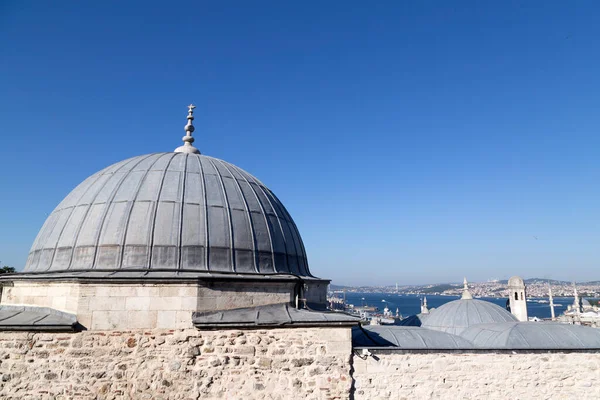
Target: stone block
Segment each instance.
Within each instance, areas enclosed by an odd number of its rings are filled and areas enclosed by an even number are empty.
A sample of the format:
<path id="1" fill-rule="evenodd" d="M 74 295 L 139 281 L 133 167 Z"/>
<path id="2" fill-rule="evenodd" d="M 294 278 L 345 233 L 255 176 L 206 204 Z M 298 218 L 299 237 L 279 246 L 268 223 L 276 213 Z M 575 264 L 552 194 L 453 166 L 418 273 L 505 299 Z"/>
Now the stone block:
<path id="1" fill-rule="evenodd" d="M 157 321 L 157 311 L 127 311 L 129 319 L 126 326 L 121 327 L 123 328 L 140 329 L 140 328 L 144 329 L 156 327 Z"/>
<path id="2" fill-rule="evenodd" d="M 153 297 L 135 297 L 129 297 L 125 298 L 125 309 L 128 310 L 138 311 L 149 310 L 151 309 L 151 304 L 157 300 Z"/>
<path id="3" fill-rule="evenodd" d="M 196 311 L 198 302 L 198 299 L 195 297 L 182 297 L 181 300 L 181 310 L 185 310 Z"/>
<path id="4" fill-rule="evenodd" d="M 188 329 L 193 328 L 192 319 L 192 312 L 188 311 L 177 311 L 176 314 L 176 324 L 175 329 Z"/>
<path id="5" fill-rule="evenodd" d="M 128 319 L 128 311 L 92 311 L 92 324 L 91 329 L 96 330 L 106 330 L 119 329 L 127 323 Z"/>
<path id="6" fill-rule="evenodd" d="M 135 288 L 136 290 L 136 296 L 141 297 L 158 297 L 160 294 L 160 290 L 158 286 L 154 285 L 142 285 L 144 286 L 139 286 Z"/>
<path id="7" fill-rule="evenodd" d="M 351 341 L 338 341 L 334 342 L 327 342 L 326 346 L 327 350 L 327 354 L 332 355 L 347 355 L 351 353 L 352 349 Z"/>
<path id="8" fill-rule="evenodd" d="M 88 330 L 91 329 L 92 325 L 92 313 L 78 313 L 77 316 L 77 321 Z"/>
<path id="9" fill-rule="evenodd" d="M 198 295 L 198 289 L 197 285 L 184 285 L 186 286 L 181 286 L 179 289 L 179 296 L 184 297 L 192 297 L 196 298 Z"/>
<path id="10" fill-rule="evenodd" d="M 162 297 L 171 297 L 180 296 L 181 291 L 182 287 L 177 285 L 170 285 L 166 286 L 161 286 L 159 289 L 159 296 Z"/>
<path id="11" fill-rule="evenodd" d="M 67 299 L 65 296 L 57 296 L 55 297 L 51 297 L 52 304 L 52 308 L 63 311 L 66 311 L 66 307 Z"/>
<path id="12" fill-rule="evenodd" d="M 181 297 L 155 297 L 151 299 L 149 306 L 151 310 L 175 310 L 173 311 L 181 310 Z"/>
<path id="13" fill-rule="evenodd" d="M 200 311 L 206 311 L 217 310 L 217 298 L 215 297 L 203 297 L 198 299 L 197 304 L 197 310 Z"/>
<path id="14" fill-rule="evenodd" d="M 97 297 L 89 299 L 88 308 L 89 311 L 94 311 L 125 310 L 125 297 Z"/>
<path id="15" fill-rule="evenodd" d="M 177 311 L 157 311 L 157 328 L 170 329 L 174 329 L 177 325 Z"/>
<path id="16" fill-rule="evenodd" d="M 69 296 L 70 292 L 70 286 L 55 284 L 56 285 L 49 286 L 47 289 L 47 295 L 50 297 L 64 297 Z"/>
<path id="17" fill-rule="evenodd" d="M 52 307 L 52 300 L 54 299 L 46 296 L 34 296 L 32 297 L 31 297 L 29 302 L 25 303 L 26 304 L 34 305 L 44 307 Z"/>

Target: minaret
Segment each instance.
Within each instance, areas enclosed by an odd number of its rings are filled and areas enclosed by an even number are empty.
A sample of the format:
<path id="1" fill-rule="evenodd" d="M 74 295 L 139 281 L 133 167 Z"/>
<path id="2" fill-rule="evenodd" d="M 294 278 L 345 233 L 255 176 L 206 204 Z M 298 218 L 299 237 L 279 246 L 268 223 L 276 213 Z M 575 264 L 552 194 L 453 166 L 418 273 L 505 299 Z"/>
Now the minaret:
<path id="1" fill-rule="evenodd" d="M 508 281 L 508 287 L 510 310 L 513 315 L 520 321 L 528 321 L 528 317 L 526 299 L 526 288 L 523 279 L 517 276 L 512 276 Z"/>
<path id="2" fill-rule="evenodd" d="M 427 306 L 427 301 L 426 297 L 424 297 L 421 304 L 421 314 L 429 314 L 429 310 Z"/>
<path id="3" fill-rule="evenodd" d="M 554 320 L 555 320 L 555 312 L 553 298 L 550 281 L 549 283 L 548 281 L 549 299 L 549 301 L 551 313 L 551 319 Z"/>
<path id="4" fill-rule="evenodd" d="M 581 301 L 579 297 L 575 282 L 573 282 L 574 296 L 574 301 L 573 306 L 577 314 L 581 313 L 582 311 Z"/>
<path id="5" fill-rule="evenodd" d="M 461 298 L 463 300 L 469 300 L 473 299 L 473 298 L 468 288 L 468 283 L 466 277 L 464 277 L 463 284 L 463 292 Z"/>
<path id="6" fill-rule="evenodd" d="M 197 107 L 192 104 L 188 105 L 188 114 L 187 119 L 188 121 L 185 127 L 184 127 L 186 134 L 182 139 L 185 144 L 175 149 L 174 152 L 179 153 L 189 153 L 200 154 L 200 151 L 191 144 L 195 141 L 191 134 L 194 132 L 195 128 L 193 125 L 194 116 L 193 115 L 193 110 Z"/>

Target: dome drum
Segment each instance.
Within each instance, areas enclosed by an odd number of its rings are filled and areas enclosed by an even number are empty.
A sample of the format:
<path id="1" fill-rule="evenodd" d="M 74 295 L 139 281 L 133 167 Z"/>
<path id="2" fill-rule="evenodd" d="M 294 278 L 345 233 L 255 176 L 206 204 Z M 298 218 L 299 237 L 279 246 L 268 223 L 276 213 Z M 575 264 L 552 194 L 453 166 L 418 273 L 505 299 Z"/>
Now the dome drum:
<path id="1" fill-rule="evenodd" d="M 45 280 L 37 279 L 12 279 L 12 284 L 3 289 L 1 305 L 22 306 L 33 305 L 39 307 L 45 307 L 76 315 L 80 325 L 87 329 L 167 328 L 171 329 L 192 328 L 192 313 L 220 311 L 279 304 L 288 304 L 302 306 L 306 303 L 310 308 L 319 309 L 326 304 L 327 281 L 313 279 L 309 281 L 297 279 L 262 279 L 258 277 L 234 280 L 221 277 L 193 279 L 161 280 L 135 279 L 108 279 L 104 277 L 99 279 L 81 278 L 59 279 L 54 278 Z"/>

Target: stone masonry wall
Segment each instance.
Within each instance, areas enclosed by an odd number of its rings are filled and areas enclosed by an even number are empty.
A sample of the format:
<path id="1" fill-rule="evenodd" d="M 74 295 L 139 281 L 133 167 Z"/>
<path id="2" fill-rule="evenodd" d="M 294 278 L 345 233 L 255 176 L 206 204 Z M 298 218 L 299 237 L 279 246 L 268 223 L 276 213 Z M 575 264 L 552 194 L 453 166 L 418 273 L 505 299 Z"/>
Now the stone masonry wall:
<path id="1" fill-rule="evenodd" d="M 350 368 L 351 346 L 350 328 L 298 328 L 294 329 L 200 331 L 194 329 L 167 330 L 89 331 L 77 333 L 0 332 L 0 398 L 5 399 L 218 399 L 348 399 L 351 387 Z"/>
<path id="2" fill-rule="evenodd" d="M 353 356 L 354 395 L 356 399 L 507 399 L 600 399 L 600 353 L 527 353 L 521 352 L 512 354 L 487 352 L 489 353 L 437 353 L 375 354 L 378 360 L 370 356 L 365 360 L 357 356 Z"/>
<path id="3" fill-rule="evenodd" d="M 298 328 L 292 329 L 200 331 L 194 329 L 172 330 L 130 330 L 63 333 L 0 332 L 0 399 L 302 399 L 579 399 L 600 399 L 600 352 L 575 353 L 489 352 L 471 353 L 451 352 L 397 352 L 392 354 L 373 351 L 374 355 L 364 359 L 352 354 L 350 328 Z"/>

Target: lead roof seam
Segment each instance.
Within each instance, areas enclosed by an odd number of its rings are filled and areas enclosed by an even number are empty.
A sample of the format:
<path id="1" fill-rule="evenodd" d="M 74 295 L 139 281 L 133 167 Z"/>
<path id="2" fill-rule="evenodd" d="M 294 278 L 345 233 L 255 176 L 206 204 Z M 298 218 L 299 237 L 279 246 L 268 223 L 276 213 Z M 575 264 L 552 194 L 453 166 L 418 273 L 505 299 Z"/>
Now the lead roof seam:
<path id="1" fill-rule="evenodd" d="M 508 345 L 508 342 L 510 338 L 510 333 L 514 331 L 521 338 L 523 342 L 527 347 L 531 347 L 531 345 L 522 333 L 518 330 L 519 324 L 515 323 L 509 330 L 506 340 L 506 344 Z M 556 341 L 554 341 L 550 335 L 548 335 L 543 329 L 541 330 L 556 346 Z"/>
<path id="2" fill-rule="evenodd" d="M 485 312 L 485 309 L 484 309 L 480 311 L 479 308 L 476 303 L 473 303 L 471 308 L 473 308 L 477 317 L 479 321 L 473 324 L 473 325 L 477 323 L 482 323 L 484 320 L 483 316 L 481 311 Z M 467 323 L 466 325 L 467 327 L 471 325 L 468 310 L 467 311 L 466 315 L 467 317 Z M 467 308 L 469 308 L 469 303 L 467 303 Z M 488 316 L 492 319 L 489 313 L 488 312 Z"/>
<path id="3" fill-rule="evenodd" d="M 58 244 L 60 241 L 65 228 L 69 222 L 79 202 L 95 183 L 99 180 L 102 175 L 98 173 L 98 175 L 90 185 L 88 186 L 74 203 L 75 205 L 71 207 L 71 211 L 66 220 L 62 228 L 61 229 L 56 241 L 54 248 L 52 259 L 49 264 L 48 270 L 52 268 L 54 261 L 56 257 L 56 253 L 58 248 Z M 73 247 L 75 244 L 73 242 Z M 64 209 L 60 210 L 63 211 Z"/>
<path id="4" fill-rule="evenodd" d="M 272 206 L 275 212 L 277 213 L 280 226 L 281 226 L 282 232 L 284 232 L 284 239 L 286 243 L 286 258 L 288 266 L 287 269 L 290 273 L 300 274 L 298 262 L 298 252 L 294 238 L 288 222 L 286 218 L 286 211 L 281 203 L 273 194 L 271 190 L 267 188 L 268 194 L 272 196 Z M 290 258 L 291 256 L 287 244 L 287 239 L 285 235 L 285 231 L 283 229 L 283 225 L 282 220 L 283 220 L 290 233 L 290 240 L 293 246 L 296 260 L 296 271 L 292 271 L 292 266 L 290 262 Z M 282 218 L 279 218 L 279 214 L 283 214 L 282 215 Z M 276 207 L 279 211 L 279 213 L 275 210 Z"/>
<path id="5" fill-rule="evenodd" d="M 302 239 L 298 229 L 295 223 L 290 214 L 285 206 L 273 192 L 269 190 L 270 194 L 273 196 L 274 200 L 278 202 L 286 216 L 286 221 L 292 235 L 292 238 L 296 252 L 296 257 L 298 264 L 298 273 L 301 275 L 307 275 L 312 276 L 309 271 L 306 253 Z M 300 249 L 296 246 L 296 242 L 295 238 L 297 238 Z M 306 270 L 302 273 L 302 267 Z"/>
<path id="6" fill-rule="evenodd" d="M 475 344 L 477 337 L 479 337 L 480 334 L 484 331 L 483 329 L 479 329 L 479 330 L 472 339 L 471 342 Z M 487 344 L 487 340 L 486 338 L 486 342 Z M 488 338 L 489 340 L 489 337 Z"/>
<path id="7" fill-rule="evenodd" d="M 101 234 L 104 221 L 110 205 L 110 198 L 113 198 L 120 185 L 127 175 L 124 175 L 118 185 L 113 190 L 109 199 L 105 202 L 106 208 L 104 211 L 102 220 L 99 227 L 95 241 L 95 246 L 93 246 L 94 252 L 90 269 L 95 269 L 96 258 L 98 249 L 98 245 Z M 110 179 L 109 177 L 99 189 L 90 202 L 76 234 L 75 244 L 72 251 L 70 263 L 66 270 L 70 270 L 73 262 L 74 253 L 79 239 L 79 235 L 87 217 L 96 199 Z M 140 159 L 137 163 L 138 157 L 132 158 L 127 162 L 124 163 L 111 173 L 113 176 L 125 166 L 129 165 L 130 163 L 134 163 L 133 168 L 156 153 L 152 153 L 144 157 L 139 157 Z"/>
<path id="8" fill-rule="evenodd" d="M 125 249 L 129 223 L 131 218 L 131 214 L 135 203 L 139 194 L 141 188 L 153 166 L 157 163 L 161 156 L 159 156 L 152 163 L 144 172 L 144 174 L 137 186 L 136 190 L 130 205 L 128 205 L 127 210 L 127 214 L 121 241 L 122 244 L 118 262 L 118 268 L 121 268 L 123 265 L 123 260 Z"/>
<path id="9" fill-rule="evenodd" d="M 22 313 L 23 313 L 24 310 L 20 310 L 22 311 L 13 311 L 13 314 L 10 315 L 6 317 L 2 318 L 0 318 L 0 322 L 5 321 L 8 319 L 12 318 Z"/>
<path id="10" fill-rule="evenodd" d="M 581 346 L 585 346 L 585 344 L 580 340 L 578 336 L 565 327 L 560 326 L 560 329 L 567 332 L 571 337 L 575 338 L 576 342 L 577 340 Z"/>
<path id="11" fill-rule="evenodd" d="M 287 256 L 288 256 L 288 252 L 285 234 L 282 226 L 281 221 L 273 205 L 273 204 L 267 195 L 264 189 L 259 185 L 257 185 L 262 192 L 274 213 L 280 228 L 281 234 L 283 238 L 284 245 L 286 258 L 286 262 L 287 264 L 284 269 L 290 272 L 289 262 Z M 274 271 L 279 272 L 276 265 L 274 263 Z M 273 249 L 273 256 L 275 255 L 275 251 Z"/>
<path id="12" fill-rule="evenodd" d="M 454 309 L 459 307 L 459 304 L 455 304 L 451 303 L 445 303 L 449 305 L 443 305 L 433 312 L 436 314 L 431 314 L 433 318 L 429 318 L 425 321 L 431 320 L 432 326 L 438 326 L 442 331 L 449 327 L 446 321 L 447 319 L 451 319 L 448 315 L 455 311 Z M 437 315 L 441 313 L 441 317 Z M 445 309 L 441 308 L 445 306 Z"/>
<path id="13" fill-rule="evenodd" d="M 302 254 L 301 258 L 304 265 L 304 273 L 309 276 L 313 277 L 313 276 L 310 271 L 308 264 L 308 258 L 304 244 L 298 228 L 297 228 L 296 224 L 292 219 L 292 224 L 295 230 L 298 237 L 298 241 L 299 241 L 302 253 Z"/>
<path id="14" fill-rule="evenodd" d="M 37 263 L 34 269 L 34 271 L 38 271 L 39 265 L 41 259 L 41 255 L 43 251 L 43 247 L 40 249 L 36 251 L 39 251 L 40 255 L 38 258 Z M 54 220 L 53 220 L 51 225 L 51 229 L 54 229 L 58 219 L 59 218 L 55 216 Z M 49 225 L 45 227 L 45 222 L 41 229 L 47 231 L 50 227 Z M 48 218 L 49 220 L 52 215 L 56 215 L 53 211 Z M 45 231 L 43 236 L 47 236 Z M 45 238 L 44 242 L 47 239 Z"/>
<path id="15" fill-rule="evenodd" d="M 197 155 L 196 159 L 198 163 L 200 175 L 203 200 L 204 230 L 205 235 L 204 236 L 205 245 L 204 250 L 204 266 L 206 271 L 210 271 L 209 260 L 210 262 L 210 243 L 209 232 L 208 209 L 205 178 L 204 170 L 201 161 L 201 155 Z"/>
<path id="16" fill-rule="evenodd" d="M 393 339 L 395 343 L 396 347 L 402 347 L 398 339 L 393 332 L 389 328 L 385 328 L 386 331 L 390 334 Z"/>
<path id="17" fill-rule="evenodd" d="M 426 341 L 425 343 L 425 339 L 417 332 L 415 335 L 411 330 L 411 335 L 416 336 L 421 342 L 426 349 L 428 347 Z"/>
<path id="18" fill-rule="evenodd" d="M 243 201 L 245 208 L 248 224 L 252 238 L 253 254 L 253 258 L 254 268 L 257 273 L 259 272 L 258 263 L 258 259 L 257 244 L 256 237 L 247 201 L 244 195 L 240 185 L 231 170 L 227 167 L 226 163 L 221 160 L 215 159 L 226 169 L 228 170 L 231 175 L 237 189 L 238 193 Z"/>
<path id="19" fill-rule="evenodd" d="M 183 234 L 185 201 L 185 192 L 187 177 L 187 169 L 188 163 L 189 153 L 184 153 L 185 155 L 184 165 L 182 178 L 181 183 L 181 193 L 179 229 L 179 233 L 177 249 L 178 256 L 177 263 L 177 274 L 182 268 L 182 254 Z"/>
<path id="20" fill-rule="evenodd" d="M 506 315 L 502 313 L 495 307 L 490 307 L 491 311 L 492 310 L 499 316 L 503 319 L 506 320 Z M 510 314 L 511 316 L 513 315 L 511 314 Z"/>
<path id="21" fill-rule="evenodd" d="M 269 245 L 271 249 L 271 255 L 273 272 L 278 272 L 276 268 L 274 251 L 273 244 L 273 240 L 270 223 L 268 219 L 266 211 L 256 191 L 253 186 L 248 180 L 244 173 L 240 173 L 243 179 L 245 180 L 252 191 L 262 212 L 262 215 L 265 221 L 267 231 L 269 238 Z M 254 184 L 260 188 L 260 185 L 254 179 Z"/>
<path id="22" fill-rule="evenodd" d="M 460 346 L 457 340 L 456 341 L 456 336 L 454 335 L 450 335 L 449 337 L 452 342 L 454 343 L 455 347 L 455 348 L 459 348 Z"/>
<path id="23" fill-rule="evenodd" d="M 210 162 L 215 170 L 216 176 L 220 184 L 224 198 L 225 204 L 225 208 L 228 220 L 229 228 L 229 236 L 230 244 L 229 248 L 231 259 L 231 265 L 230 265 L 232 272 L 236 272 L 236 262 L 234 240 L 234 229 L 232 221 L 231 212 L 231 205 L 230 205 L 224 184 L 222 175 L 221 174 L 214 163 L 211 158 L 207 157 L 208 162 Z"/>
<path id="24" fill-rule="evenodd" d="M 31 322 L 31 325 L 35 325 L 45 319 L 50 315 L 48 314 L 46 314 L 40 317 L 41 318 L 35 319 L 35 320 Z"/>
<path id="25" fill-rule="evenodd" d="M 164 169 L 162 178 L 158 190 L 156 198 L 156 202 L 155 206 L 151 212 L 152 214 L 151 218 L 152 222 L 150 226 L 149 238 L 150 242 L 148 248 L 149 254 L 148 259 L 147 270 L 150 270 L 152 267 L 152 260 L 154 240 L 154 234 L 155 230 L 156 218 L 160 201 L 160 198 L 167 172 L 171 163 L 178 153 L 172 153 L 171 157 L 168 162 Z M 146 275 L 148 272 L 146 270 Z"/>

